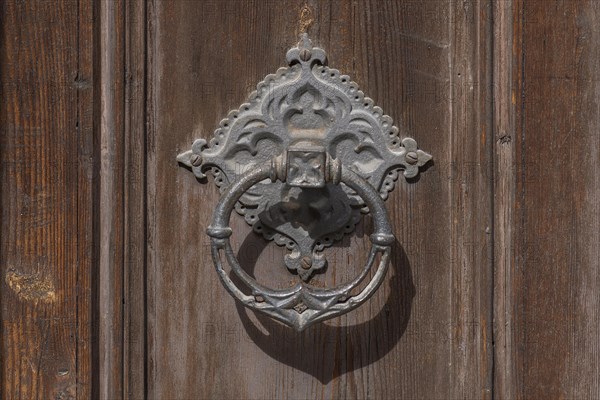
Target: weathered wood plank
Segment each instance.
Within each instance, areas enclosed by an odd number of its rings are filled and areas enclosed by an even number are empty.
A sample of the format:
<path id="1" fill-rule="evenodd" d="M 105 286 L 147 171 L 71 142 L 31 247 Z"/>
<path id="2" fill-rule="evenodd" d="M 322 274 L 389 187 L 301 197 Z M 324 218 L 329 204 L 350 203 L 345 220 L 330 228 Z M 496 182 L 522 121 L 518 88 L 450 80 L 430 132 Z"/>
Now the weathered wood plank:
<path id="1" fill-rule="evenodd" d="M 513 351 L 516 345 L 513 322 L 514 304 L 513 288 L 515 251 L 513 241 L 516 213 L 514 209 L 517 177 L 515 152 L 516 112 L 517 97 L 519 97 L 517 81 L 518 77 L 516 49 L 521 47 L 518 43 L 520 36 L 519 30 L 521 26 L 518 15 L 519 3 L 510 1 L 494 3 L 494 71 L 493 75 L 494 81 L 493 93 L 494 103 L 494 226 L 494 332 L 494 399 L 514 399 L 516 395 L 515 381 L 517 374 Z"/>
<path id="2" fill-rule="evenodd" d="M 146 39 L 147 25 L 146 2 L 139 0 L 125 2 L 126 29 L 125 44 L 125 131 L 125 186 L 124 207 L 125 211 L 124 236 L 124 296 L 125 300 L 123 330 L 124 328 L 124 384 L 124 398 L 139 399 L 144 398 L 147 350 L 146 343 L 146 251 L 147 241 L 146 158 L 147 151 L 146 132 L 146 94 L 147 58 Z"/>
<path id="3" fill-rule="evenodd" d="M 142 1 L 113 1 L 98 3 L 99 29 L 97 40 L 99 52 L 98 67 L 101 73 L 98 82 L 102 96 L 98 111 L 100 119 L 97 150 L 99 154 L 99 230 L 100 260 L 99 307 L 100 311 L 98 388 L 100 397 L 105 399 L 122 398 L 143 398 L 146 390 L 146 256 L 147 252 L 146 221 L 147 212 L 146 199 L 146 74 L 147 62 L 146 35 L 148 24 L 146 18 L 146 3 Z"/>
<path id="4" fill-rule="evenodd" d="M 507 352 L 512 363 L 506 366 L 499 365 L 497 369 L 501 374 L 504 368 L 512 368 L 507 383 L 515 386 L 514 396 L 521 398 L 600 398 L 600 298 L 598 290 L 600 286 L 600 189 L 598 172 L 600 167 L 599 109 L 600 53 L 597 42 L 600 38 L 600 4 L 596 1 L 526 1 L 516 7 L 514 25 L 517 84 L 513 99 L 516 107 L 516 125 L 510 146 L 514 147 L 514 175 L 516 194 L 508 227 L 512 232 L 508 274 L 503 288 L 510 298 L 505 314 L 512 315 Z M 514 394 L 507 391 L 506 399 Z"/>
<path id="5" fill-rule="evenodd" d="M 0 290 L 2 346 L 0 356 L 2 373 L 0 397 L 8 399 L 91 398 L 92 352 L 92 270 L 93 260 L 92 237 L 92 107 L 93 103 L 92 38 L 92 8 L 90 2 L 25 2 L 5 1 L 0 9 L 1 27 L 0 79 L 2 86 L 0 156 L 2 166 L 0 171 L 2 212 L 0 255 L 1 286 Z"/>
<path id="6" fill-rule="evenodd" d="M 97 82 L 100 99 L 97 112 L 99 121 L 96 147 L 98 175 L 98 243 L 99 249 L 98 268 L 99 274 L 98 297 L 99 318 L 98 343 L 99 366 L 98 371 L 98 394 L 101 399 L 122 398 L 124 391 L 123 373 L 124 353 L 124 289 L 125 233 L 125 152 L 125 48 L 123 44 L 125 39 L 125 6 L 123 1 L 107 1 L 98 3 L 98 28 L 97 46 L 99 58 L 97 62 L 99 74 Z"/>
<path id="7" fill-rule="evenodd" d="M 163 2 L 156 4 L 151 85 L 152 128 L 148 142 L 149 263 L 148 268 L 149 358 L 149 397 L 254 398 L 491 398 L 492 344 L 491 192 L 490 151 L 492 147 L 490 75 L 490 10 L 488 2 L 312 1 L 306 2 L 216 2 Z M 210 138 L 214 128 L 229 109 L 239 106 L 257 82 L 283 64 L 285 51 L 296 42 L 300 28 L 307 28 L 315 43 L 328 51 L 331 65 L 347 73 L 424 148 L 435 154 L 435 163 L 416 184 L 401 183 L 387 203 L 398 239 L 390 277 L 369 304 L 343 317 L 298 334 L 238 307 L 224 290 L 214 272 L 204 231 L 219 196 L 212 182 L 202 186 L 174 161 L 177 153 L 188 147 L 194 137 Z M 241 255 L 274 276 L 283 252 L 272 244 L 263 250 L 259 240 L 250 238 L 245 223 L 234 217 L 235 246 L 242 246 Z M 363 259 L 366 244 L 359 235 L 335 249 L 335 268 L 342 271 Z M 261 252 L 259 256 L 243 253 L 254 248 Z"/>

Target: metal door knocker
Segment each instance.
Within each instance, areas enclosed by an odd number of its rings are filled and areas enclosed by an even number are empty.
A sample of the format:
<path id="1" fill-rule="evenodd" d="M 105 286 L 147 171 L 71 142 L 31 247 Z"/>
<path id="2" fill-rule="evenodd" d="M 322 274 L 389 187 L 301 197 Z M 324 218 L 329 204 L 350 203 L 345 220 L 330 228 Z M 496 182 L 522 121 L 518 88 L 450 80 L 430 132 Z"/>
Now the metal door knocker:
<path id="1" fill-rule="evenodd" d="M 418 148 L 415 140 L 407 137 L 401 139 L 391 119 L 346 76 L 326 66 L 326 53 L 322 49 L 314 47 L 305 33 L 299 44 L 287 52 L 289 67 L 281 68 L 275 74 L 267 76 L 239 109 L 231 111 L 220 123 L 209 143 L 202 139 L 196 139 L 190 150 L 178 155 L 177 161 L 191 168 L 196 177 L 205 178 L 204 172 L 210 171 L 222 193 L 207 233 L 211 238 L 213 260 L 220 278 L 230 294 L 249 308 L 261 311 L 299 331 L 314 323 L 346 313 L 366 301 L 381 284 L 388 266 L 390 247 L 395 240 L 384 204 L 400 173 L 409 178 L 417 176 L 420 168 L 433 157 Z M 289 289 L 270 289 L 260 284 L 239 265 L 229 241 L 232 232 L 229 221 L 234 208 L 257 233 L 291 251 L 284 258 L 285 267 L 302 278 L 302 282 Z M 362 273 L 349 283 L 329 289 L 319 289 L 308 284 L 312 276 L 322 271 L 327 265 L 323 250 L 353 231 L 362 213 L 372 213 L 374 231 L 370 237 L 372 247 Z M 233 272 L 252 294 L 247 295 L 232 281 L 222 266 L 223 255 Z M 368 275 L 380 252 L 379 264 L 368 284 L 358 291 L 358 287 Z"/>

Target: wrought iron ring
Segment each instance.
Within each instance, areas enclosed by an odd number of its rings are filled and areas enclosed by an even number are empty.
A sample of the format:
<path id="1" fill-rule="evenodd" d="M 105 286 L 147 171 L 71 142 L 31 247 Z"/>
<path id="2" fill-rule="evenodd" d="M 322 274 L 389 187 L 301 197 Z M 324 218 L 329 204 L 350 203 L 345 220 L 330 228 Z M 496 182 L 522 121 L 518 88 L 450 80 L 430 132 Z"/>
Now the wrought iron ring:
<path id="1" fill-rule="evenodd" d="M 365 267 L 357 277 L 350 282 L 328 290 L 313 288 L 302 282 L 291 288 L 279 290 L 268 288 L 260 284 L 241 267 L 232 249 L 229 238 L 233 234 L 228 222 L 239 198 L 254 185 L 267 179 L 285 182 L 288 175 L 286 157 L 282 156 L 273 159 L 270 165 L 258 166 L 245 174 L 225 190 L 215 210 L 212 223 L 207 229 L 207 233 L 211 238 L 212 257 L 217 271 L 222 282 L 229 293 L 247 307 L 264 313 L 300 331 L 314 323 L 346 313 L 361 305 L 376 291 L 382 282 L 388 268 L 390 247 L 395 240 L 383 201 L 378 192 L 362 177 L 327 155 L 326 180 L 337 184 L 341 181 L 357 193 L 365 202 L 373 216 L 374 226 L 374 233 L 370 235 L 372 246 Z M 227 260 L 234 274 L 251 290 L 252 295 L 246 295 L 235 284 L 223 268 L 220 256 L 223 249 Z M 357 294 L 350 294 L 365 278 L 373 266 L 377 253 L 381 253 L 379 265 L 371 281 Z"/>

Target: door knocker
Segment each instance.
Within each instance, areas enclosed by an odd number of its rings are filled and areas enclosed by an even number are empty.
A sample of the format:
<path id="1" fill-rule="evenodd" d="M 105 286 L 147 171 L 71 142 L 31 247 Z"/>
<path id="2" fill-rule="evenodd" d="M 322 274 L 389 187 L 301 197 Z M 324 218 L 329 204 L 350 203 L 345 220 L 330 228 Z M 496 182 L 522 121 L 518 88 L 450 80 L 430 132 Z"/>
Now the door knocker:
<path id="1" fill-rule="evenodd" d="M 304 33 L 299 44 L 287 52 L 288 67 L 281 68 L 274 74 L 267 76 L 239 109 L 231 111 L 220 123 L 209 143 L 202 139 L 195 140 L 190 150 L 178 155 L 177 161 L 191 168 L 196 177 L 204 179 L 206 171 L 211 173 L 222 194 L 207 232 L 211 239 L 213 260 L 221 281 L 232 296 L 248 307 L 262 312 L 300 331 L 314 323 L 343 314 L 361 305 L 377 290 L 385 275 L 394 238 L 384 202 L 401 172 L 406 178 L 413 178 L 432 157 L 418 148 L 415 140 L 407 137 L 401 139 L 391 119 L 346 76 L 326 66 L 326 52 L 314 46 Z M 234 208 L 257 233 L 290 250 L 283 261 L 288 270 L 301 276 L 302 282 L 289 289 L 271 289 L 260 284 L 240 266 L 229 241 L 231 230 L 229 220 Z M 308 284 L 312 276 L 323 271 L 327 264 L 323 250 L 353 231 L 362 213 L 372 213 L 374 231 L 370 237 L 372 247 L 365 266 L 359 275 L 349 283 L 329 289 L 314 288 Z M 247 295 L 233 282 L 223 268 L 223 258 L 251 294 Z M 369 283 L 357 290 L 377 259 L 380 252 L 379 263 Z"/>

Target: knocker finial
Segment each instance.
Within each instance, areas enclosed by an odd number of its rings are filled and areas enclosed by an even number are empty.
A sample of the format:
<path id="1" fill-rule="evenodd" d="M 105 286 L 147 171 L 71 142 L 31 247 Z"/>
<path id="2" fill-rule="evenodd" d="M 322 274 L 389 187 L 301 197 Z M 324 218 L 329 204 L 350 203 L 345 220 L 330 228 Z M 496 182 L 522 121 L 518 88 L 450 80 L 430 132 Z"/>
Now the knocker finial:
<path id="1" fill-rule="evenodd" d="M 309 38 L 307 33 L 302 33 L 297 47 L 292 48 L 287 52 L 286 57 L 288 64 L 292 65 L 296 63 L 307 64 L 309 68 L 313 63 L 318 63 L 321 65 L 327 65 L 327 59 L 325 51 L 319 48 L 313 47 L 312 42 Z"/>

